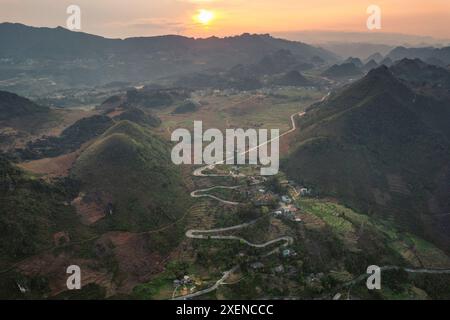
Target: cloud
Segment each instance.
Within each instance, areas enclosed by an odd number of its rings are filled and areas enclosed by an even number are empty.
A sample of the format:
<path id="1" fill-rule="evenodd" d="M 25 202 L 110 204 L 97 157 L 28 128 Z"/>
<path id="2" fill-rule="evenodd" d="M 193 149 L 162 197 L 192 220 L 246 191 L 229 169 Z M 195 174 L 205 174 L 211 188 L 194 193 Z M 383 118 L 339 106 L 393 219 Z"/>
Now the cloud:
<path id="1" fill-rule="evenodd" d="M 189 26 L 185 23 L 181 21 L 175 21 L 162 18 L 149 18 L 145 19 L 138 19 L 133 21 L 127 22 L 117 22 L 113 24 L 118 27 L 136 30 L 143 31 L 159 31 L 172 32 L 179 33 L 185 31 Z"/>

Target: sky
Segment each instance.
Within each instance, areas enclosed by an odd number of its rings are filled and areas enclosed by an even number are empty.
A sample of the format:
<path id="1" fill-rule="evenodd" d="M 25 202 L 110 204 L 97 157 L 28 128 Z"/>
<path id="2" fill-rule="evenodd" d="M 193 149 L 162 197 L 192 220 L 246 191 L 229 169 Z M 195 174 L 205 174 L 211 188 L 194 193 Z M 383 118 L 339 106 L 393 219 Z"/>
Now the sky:
<path id="1" fill-rule="evenodd" d="M 450 39 L 450 0 L 234 0 L 70 0 L 0 0 L 0 22 L 18 22 L 35 26 L 66 26 L 67 15 L 66 10 L 69 5 L 78 5 L 81 9 L 81 31 L 113 38 L 122 38 L 134 36 L 147 36 L 167 34 L 177 34 L 196 37 L 223 36 L 240 34 L 245 32 L 254 33 L 267 33 L 312 30 L 401 33 L 431 36 L 446 39 Z M 366 11 L 370 5 L 378 5 L 381 10 L 381 30 L 368 30 L 366 24 L 369 15 Z"/>

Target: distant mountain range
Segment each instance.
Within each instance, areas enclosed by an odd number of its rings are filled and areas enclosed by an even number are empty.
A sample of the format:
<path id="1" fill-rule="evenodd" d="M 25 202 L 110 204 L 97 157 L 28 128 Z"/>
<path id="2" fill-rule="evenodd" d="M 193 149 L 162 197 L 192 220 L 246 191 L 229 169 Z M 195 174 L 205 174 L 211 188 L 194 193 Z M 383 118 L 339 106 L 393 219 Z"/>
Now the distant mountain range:
<path id="1" fill-rule="evenodd" d="M 294 149 L 284 164 L 284 168 L 289 176 L 302 183 L 317 189 L 322 196 L 333 196 L 364 212 L 396 221 L 399 226 L 426 237 L 448 249 L 450 244 L 450 216 L 443 214 L 450 212 L 450 122 L 450 100 L 444 96 L 436 97 L 434 91 L 421 89 L 440 85 L 443 90 L 450 90 L 447 83 L 450 71 L 415 60 L 403 60 L 390 68 L 382 66 L 369 72 L 364 78 L 343 89 L 325 101 L 311 107 L 299 123 L 300 127 Z"/>
<path id="2" fill-rule="evenodd" d="M 274 38 L 269 35 L 243 34 L 239 36 L 222 38 L 212 37 L 204 39 L 197 39 L 174 35 L 120 39 L 111 39 L 80 32 L 73 32 L 61 27 L 53 28 L 41 28 L 31 27 L 20 24 L 2 23 L 0 27 L 0 43 L 9 44 L 0 48 L 0 57 L 11 57 L 61 59 L 73 58 L 78 59 L 86 57 L 92 58 L 116 55 L 120 56 L 129 55 L 133 57 L 143 55 L 148 57 L 153 55 L 160 56 L 164 53 L 169 53 L 176 56 L 181 55 L 188 57 L 195 55 L 208 55 L 207 62 L 215 65 L 225 63 L 232 58 L 240 62 L 257 57 L 261 58 L 267 54 L 282 49 L 289 50 L 298 56 L 307 59 L 316 55 L 328 60 L 334 58 L 333 54 L 325 50 L 308 45 L 303 43 Z M 225 56 L 233 52 L 225 61 L 214 61 L 214 57 Z"/>
<path id="3" fill-rule="evenodd" d="M 348 44 L 345 53 L 329 48 L 334 52 L 341 55 L 342 58 L 350 57 L 344 62 L 353 62 L 356 66 L 360 67 L 355 59 L 359 58 L 366 62 L 373 60 L 378 63 L 389 66 L 394 62 L 398 61 L 405 58 L 412 59 L 420 59 L 426 63 L 443 67 L 446 67 L 450 65 L 450 47 L 434 48 L 436 47 L 405 47 L 401 46 L 397 47 L 393 47 L 383 55 L 372 45 L 368 46 L 371 48 L 366 48 L 365 54 L 361 54 L 360 50 L 356 49 L 350 49 L 356 45 L 354 44 Z M 343 43 L 342 47 L 346 47 Z M 365 47 L 361 43 L 360 46 Z M 366 54 L 369 53 L 370 51 L 370 55 Z"/>
<path id="4" fill-rule="evenodd" d="M 394 75 L 399 79 L 411 86 L 418 92 L 424 95 L 432 97 L 432 98 L 445 101 L 450 99 L 450 74 L 449 70 L 425 63 L 419 59 L 403 59 L 390 68 Z"/>
<path id="5" fill-rule="evenodd" d="M 282 32 L 274 33 L 275 36 L 290 40 L 301 41 L 312 45 L 321 47 L 335 53 L 344 59 L 350 56 L 357 57 L 361 59 L 365 59 L 377 52 L 383 55 L 387 55 L 390 51 L 399 46 L 408 47 L 441 47 L 450 46 L 450 39 L 439 39 L 428 36 L 420 36 L 394 33 L 376 32 L 347 32 L 316 30 L 309 31 L 289 32 Z M 371 59 L 370 57 L 366 62 Z M 380 62 L 375 59 L 376 62 Z"/>
<path id="6" fill-rule="evenodd" d="M 299 71 L 295 70 L 294 70 L 284 74 L 273 81 L 274 85 L 287 86 L 292 86 L 296 87 L 307 86 L 312 85 L 311 81 L 307 80 Z"/>
<path id="7" fill-rule="evenodd" d="M 450 65 L 450 47 L 439 48 L 429 47 L 413 48 L 397 47 L 391 51 L 387 56 L 394 61 L 400 60 L 404 58 L 412 59 L 417 58 L 422 60 L 427 63 L 436 65 L 444 67 Z"/>
<path id="8" fill-rule="evenodd" d="M 313 85 L 298 70 L 308 70 L 323 64 L 324 60 L 317 56 L 312 57 L 306 62 L 294 54 L 289 50 L 282 49 L 272 53 L 268 54 L 255 63 L 247 64 L 238 64 L 224 72 L 213 72 L 193 73 L 179 78 L 175 80 L 175 86 L 196 89 L 203 89 L 207 88 L 220 89 L 251 90 L 262 88 L 267 85 L 286 86 L 306 86 Z"/>
<path id="9" fill-rule="evenodd" d="M 364 61 L 368 62 L 372 60 L 376 62 L 376 63 L 380 63 L 384 58 L 384 57 L 381 53 L 377 52 L 376 52 L 372 54 Z"/>
<path id="10" fill-rule="evenodd" d="M 54 28 L 36 28 L 20 24 L 2 23 L 0 27 L 0 59 L 1 81 L 22 76 L 25 69 L 29 72 L 27 76 L 33 78 L 49 78 L 55 87 L 62 86 L 87 86 L 104 84 L 113 81 L 128 81 L 132 82 L 156 79 L 161 77 L 177 75 L 219 68 L 225 70 L 239 64 L 250 64 L 280 50 L 288 50 L 300 62 L 308 62 L 314 58 L 329 62 L 337 60 L 337 56 L 329 51 L 302 43 L 274 38 L 269 35 L 243 34 L 235 37 L 198 39 L 170 35 L 166 36 L 119 39 L 110 39 L 79 32 L 73 32 L 60 27 Z"/>
<path id="11" fill-rule="evenodd" d="M 345 62 L 347 63 L 340 64 L 336 64 L 332 66 L 323 72 L 322 75 L 327 77 L 336 78 L 352 77 L 359 76 L 363 74 L 362 70 L 352 62 Z"/>
<path id="12" fill-rule="evenodd" d="M 266 34 L 261 35 L 251 34 L 222 38 L 212 37 L 204 39 L 197 39 L 174 35 L 120 39 L 111 39 L 80 32 L 73 32 L 61 27 L 53 28 L 39 28 L 27 26 L 22 24 L 2 23 L 0 27 L 0 90 L 15 92 L 25 95 L 37 95 L 68 88 L 76 88 L 98 86 L 114 82 L 136 83 L 157 81 L 185 77 L 204 77 L 203 72 L 215 73 L 228 72 L 227 79 L 198 79 L 194 81 L 218 82 L 217 87 L 258 88 L 262 86 L 255 78 L 268 74 L 286 73 L 293 70 L 307 70 L 320 65 L 331 65 L 347 58 L 325 49 L 300 42 L 278 39 Z M 444 67 L 450 64 L 450 47 L 437 49 L 432 47 L 418 48 L 398 47 L 389 52 L 392 47 L 372 44 L 368 47 L 362 44 L 347 54 L 362 59 L 366 63 L 371 60 L 389 66 L 394 62 L 404 58 L 419 58 L 428 63 Z M 355 66 L 365 71 L 374 67 L 373 62 L 369 67 Z M 238 74 L 230 83 L 229 77 Z"/>
<path id="13" fill-rule="evenodd" d="M 345 45 L 355 48 L 367 46 L 388 46 L 395 47 L 400 45 L 413 47 L 414 46 L 435 46 L 450 45 L 450 38 L 446 39 L 440 39 L 429 36 L 411 35 L 398 33 L 376 32 L 353 32 L 337 31 L 315 30 L 308 30 L 306 31 L 278 32 L 274 33 L 275 36 L 287 39 L 304 41 L 304 42 L 316 45 L 325 46 L 339 45 L 344 49 Z"/>

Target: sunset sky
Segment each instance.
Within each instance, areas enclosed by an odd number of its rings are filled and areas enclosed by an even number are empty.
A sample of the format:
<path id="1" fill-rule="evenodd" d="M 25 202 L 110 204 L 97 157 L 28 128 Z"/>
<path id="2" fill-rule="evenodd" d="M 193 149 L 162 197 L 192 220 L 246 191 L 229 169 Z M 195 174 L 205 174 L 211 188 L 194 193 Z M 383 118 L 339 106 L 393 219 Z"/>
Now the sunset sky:
<path id="1" fill-rule="evenodd" d="M 366 10 L 369 5 L 376 4 L 382 8 L 382 30 L 373 32 L 390 32 L 433 36 L 439 38 L 450 38 L 450 0 L 303 0 L 130 0 L 126 1 L 106 0 L 0 0 L 0 21 L 17 22 L 37 26 L 64 26 L 67 19 L 66 8 L 72 4 L 80 5 L 82 12 L 82 31 L 112 37 L 145 36 L 167 34 L 178 34 L 198 37 L 234 35 L 245 32 L 256 33 L 265 33 L 306 30 L 320 30 L 369 32 L 366 27 L 367 14 Z"/>

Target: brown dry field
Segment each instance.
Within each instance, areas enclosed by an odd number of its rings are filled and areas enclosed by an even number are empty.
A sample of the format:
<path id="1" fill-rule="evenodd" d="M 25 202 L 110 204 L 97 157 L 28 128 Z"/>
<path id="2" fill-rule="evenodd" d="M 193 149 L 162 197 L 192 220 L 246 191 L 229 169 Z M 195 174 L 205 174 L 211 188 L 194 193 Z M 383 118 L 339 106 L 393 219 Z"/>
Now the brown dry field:
<path id="1" fill-rule="evenodd" d="M 23 162 L 17 165 L 21 168 L 32 173 L 43 176 L 44 178 L 49 179 L 57 177 L 65 177 L 69 175 L 70 170 L 78 157 L 86 147 L 90 145 L 91 141 L 90 141 L 82 145 L 79 149 L 74 152 L 62 155 L 57 157 L 51 158 L 46 158 L 42 159 Z"/>
<path id="2" fill-rule="evenodd" d="M 70 170 L 73 164 L 76 160 L 80 152 L 77 151 L 75 152 L 63 155 L 53 158 L 46 158 L 38 160 L 24 162 L 18 165 L 20 168 L 38 175 L 41 175 L 48 178 L 61 177 L 68 176 Z"/>
<path id="3" fill-rule="evenodd" d="M 229 128 L 255 128 L 280 129 L 280 134 L 291 128 L 290 116 L 294 113 L 303 111 L 306 107 L 315 102 L 320 100 L 324 93 L 319 91 L 307 92 L 298 91 L 301 92 L 291 97 L 292 98 L 304 97 L 303 94 L 307 94 L 310 98 L 303 101 L 289 101 L 288 100 L 261 94 L 252 94 L 246 93 L 227 96 L 221 96 L 213 95 L 197 98 L 204 103 L 199 110 L 193 113 L 179 114 L 171 114 L 176 107 L 173 107 L 159 111 L 157 114 L 162 120 L 162 126 L 160 132 L 170 139 L 170 135 L 172 131 L 178 128 L 185 128 L 191 130 L 193 127 L 193 121 L 203 121 L 203 130 L 210 128 L 216 128 L 222 130 Z"/>

